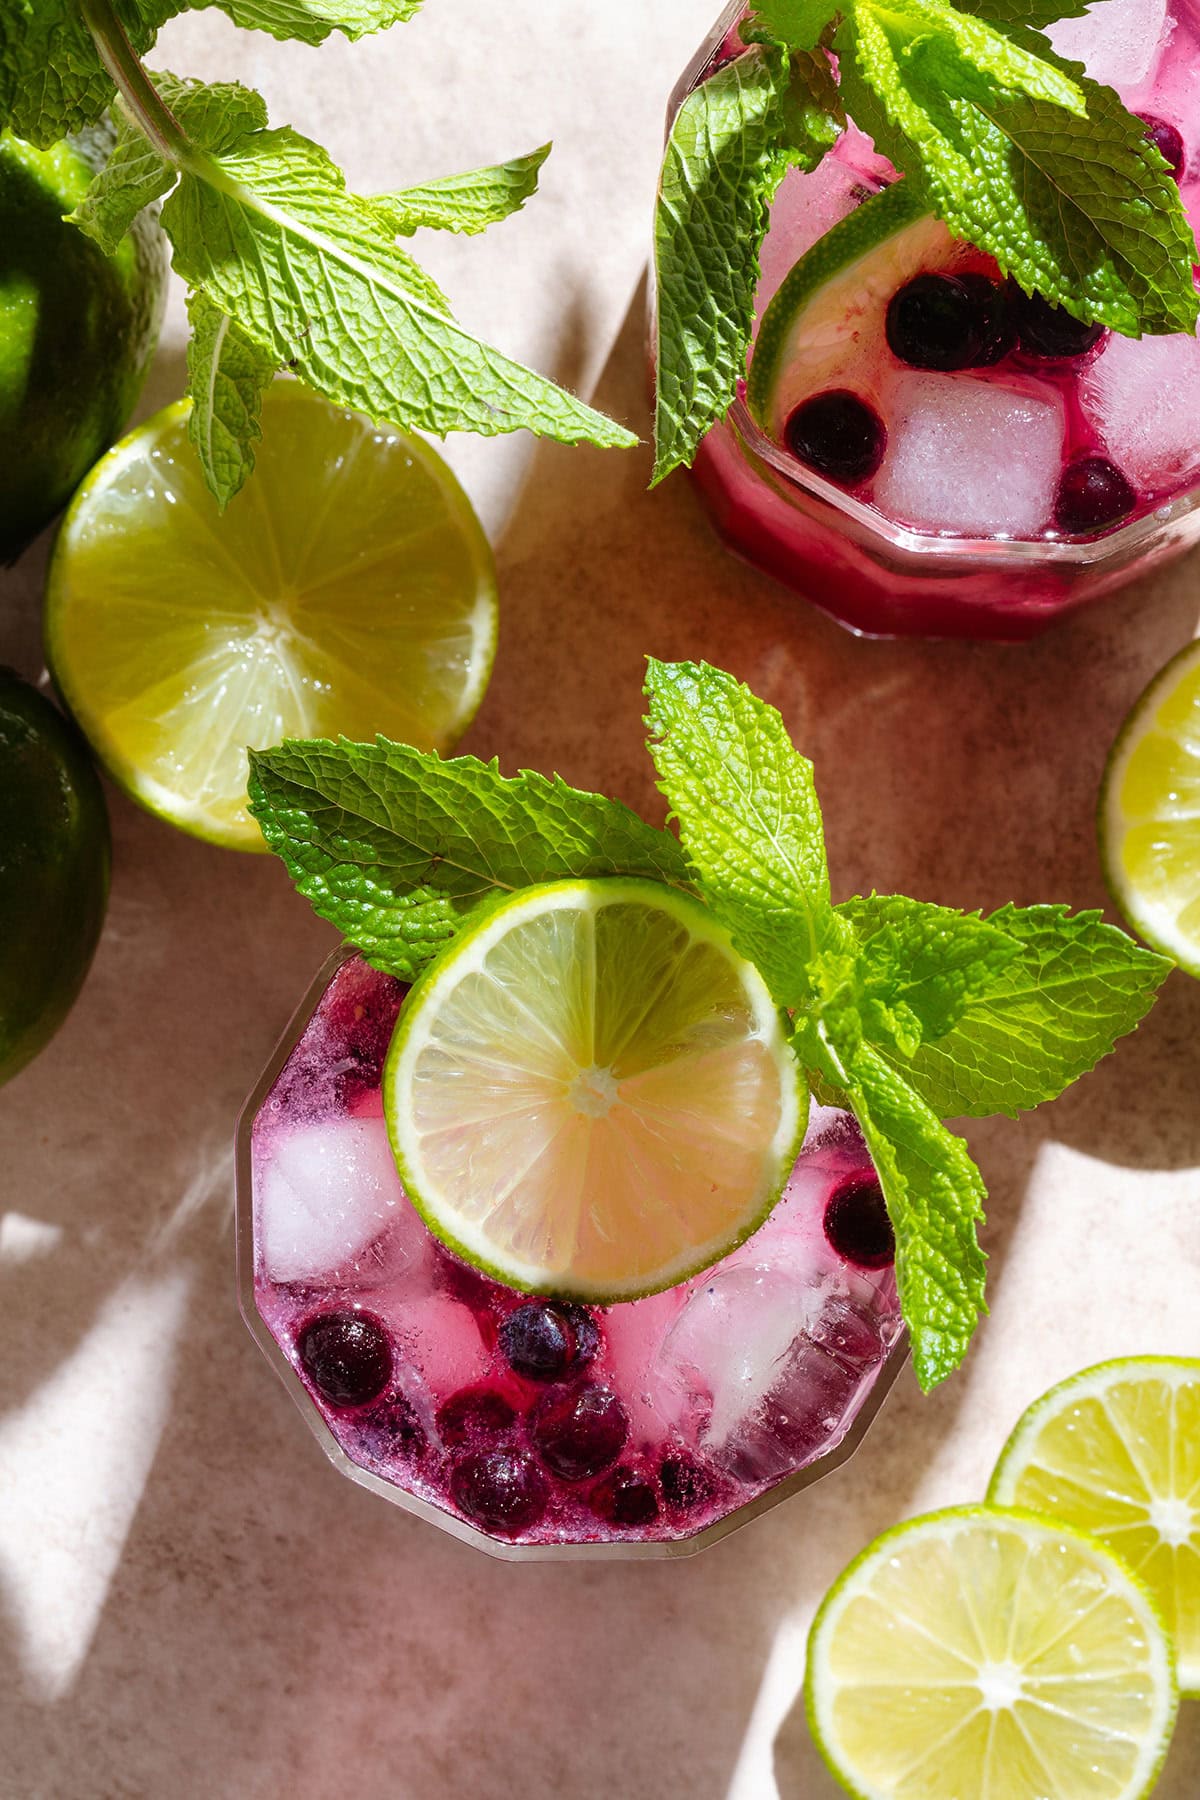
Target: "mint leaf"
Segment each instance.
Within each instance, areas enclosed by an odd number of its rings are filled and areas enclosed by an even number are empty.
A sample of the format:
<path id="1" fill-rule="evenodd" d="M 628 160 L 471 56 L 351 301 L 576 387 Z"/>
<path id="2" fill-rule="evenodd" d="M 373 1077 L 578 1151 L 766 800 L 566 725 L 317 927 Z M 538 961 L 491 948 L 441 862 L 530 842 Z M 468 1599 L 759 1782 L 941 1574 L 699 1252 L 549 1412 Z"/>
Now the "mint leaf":
<path id="1" fill-rule="evenodd" d="M 192 293 L 187 303 L 192 335 L 187 351 L 188 389 L 192 402 L 187 431 L 202 465 L 206 480 L 222 511 L 244 483 L 254 466 L 254 445 L 261 437 L 262 396 L 277 371 L 275 358 L 245 337 L 235 324 L 203 294 Z"/>
<path id="2" fill-rule="evenodd" d="M 76 0 L 27 0 L 4 0 L 0 56 L 7 109 L 0 126 L 7 124 L 19 137 L 46 148 L 67 134 L 97 120 L 116 94 L 114 83 L 104 67 Z M 111 8 L 135 51 L 141 54 L 153 44 L 159 26 L 186 8 L 187 0 L 110 0 Z"/>
<path id="3" fill-rule="evenodd" d="M 812 50 L 817 46 L 826 25 L 842 8 L 829 0 L 762 0 L 752 8 L 749 20 L 741 29 L 745 41 L 772 41 L 790 50 Z"/>
<path id="4" fill-rule="evenodd" d="M 633 435 L 541 377 L 504 357 L 449 319 L 438 289 L 393 241 L 371 204 L 347 192 L 342 174 L 320 147 L 289 129 L 261 132 L 218 158 L 194 158 L 163 208 L 162 223 L 174 246 L 176 271 L 236 321 L 244 334 L 327 397 L 373 418 L 439 433 L 466 429 L 488 435 L 524 428 L 565 441 L 629 446 Z"/>
<path id="5" fill-rule="evenodd" d="M 539 171 L 552 146 L 548 143 L 538 149 L 500 164 L 434 180 L 396 193 L 373 196 L 370 203 L 394 232 L 407 236 L 423 227 L 473 235 L 517 212 L 537 189 Z"/>
<path id="6" fill-rule="evenodd" d="M 297 39 L 309 45 L 319 45 L 336 29 L 352 40 L 412 18 L 420 8 L 421 0 L 207 0 L 227 14 L 238 26 L 264 31 L 279 39 Z"/>
<path id="7" fill-rule="evenodd" d="M 759 253 L 768 223 L 770 202 L 787 163 L 780 146 L 781 100 L 788 76 L 784 56 L 773 46 L 755 46 L 724 66 L 685 99 L 672 124 L 663 165 L 654 226 L 654 266 L 657 298 L 655 458 L 652 486 L 679 465 L 691 462 L 701 437 L 727 411 L 745 369 L 759 269 Z"/>
<path id="8" fill-rule="evenodd" d="M 998 25 L 1023 25 L 1040 29 L 1063 18 L 1082 16 L 1088 9 L 1090 0 L 960 0 L 960 10 L 987 20 Z"/>
<path id="9" fill-rule="evenodd" d="M 781 134 L 791 164 L 807 171 L 815 168 L 836 141 L 846 123 L 835 75 L 827 53 L 823 50 L 793 52 L 791 57 L 789 79 L 781 104 Z"/>
<path id="10" fill-rule="evenodd" d="M 896 1276 L 903 1315 L 910 1334 L 915 1372 L 924 1392 L 946 1378 L 962 1361 L 984 1306 L 985 1259 L 976 1234 L 987 1192 L 964 1142 L 946 1129 L 937 1116 L 894 1069 L 868 1045 L 856 1056 L 846 1087 L 881 1184 L 896 1239 Z"/>
<path id="11" fill-rule="evenodd" d="M 902 1054 L 911 1056 L 922 1041 L 941 1039 L 961 1017 L 971 1000 L 993 990 L 999 975 L 1020 954 L 1020 943 L 993 922 L 952 909 L 898 895 L 873 895 L 840 904 L 838 914 L 853 925 L 862 947 L 856 963 L 865 1028 L 877 1045 L 894 1035 L 894 1022 L 885 1016 L 898 1008 L 915 1026 L 915 1038 Z"/>
<path id="12" fill-rule="evenodd" d="M 757 965 L 779 1005 L 795 1006 L 812 993 L 810 966 L 823 953 L 835 954 L 850 937 L 832 910 L 822 822 L 810 763 L 794 749 L 780 714 L 728 674 L 704 664 L 665 664 L 650 658 L 648 664 L 650 750 L 662 789 L 679 824 L 682 845 L 709 907 L 730 932 L 738 951 Z"/>
<path id="13" fill-rule="evenodd" d="M 901 1069 L 904 1078 L 940 1116 L 1003 1114 L 1010 1117 L 1055 1097 L 1113 1049 L 1116 1039 L 1134 1028 L 1148 1011 L 1171 963 L 1138 945 L 1094 911 L 1071 915 L 1064 906 L 1046 905 L 1023 908 L 1009 905 L 992 914 L 987 922 L 1018 946 L 1018 952 L 979 989 L 969 995 L 949 1030 L 935 1041 L 926 1040 Z M 889 896 L 845 902 L 836 909 L 868 943 L 891 904 Z"/>
<path id="14" fill-rule="evenodd" d="M 935 0 L 856 0 L 837 37 L 842 89 L 849 112 L 894 162 L 922 187 L 931 207 L 955 233 L 989 252 L 1027 291 L 1036 290 L 1085 320 L 1096 320 L 1131 335 L 1193 329 L 1199 308 L 1191 270 L 1196 251 L 1175 184 L 1143 134 L 1143 128 L 1112 94 L 1054 55 L 1044 37 L 1015 26 L 1006 32 Z"/>
<path id="15" fill-rule="evenodd" d="M 141 209 L 172 189 L 178 176 L 175 166 L 157 152 L 138 125 L 121 109 L 117 109 L 117 137 L 111 156 L 70 218 L 111 256 Z M 235 83 L 204 84 L 156 71 L 152 85 L 196 148 L 219 152 L 267 125 L 266 105 L 258 93 Z"/>
<path id="16" fill-rule="evenodd" d="M 454 936 L 464 916 L 488 894 L 561 878 L 628 874 L 689 886 L 685 862 L 675 837 L 650 827 L 623 805 L 527 770 L 510 779 L 470 756 L 448 760 L 379 738 L 374 745 L 301 740 L 250 754 L 249 809 L 296 884 L 320 916 L 332 922 L 378 968 L 411 981 Z"/>

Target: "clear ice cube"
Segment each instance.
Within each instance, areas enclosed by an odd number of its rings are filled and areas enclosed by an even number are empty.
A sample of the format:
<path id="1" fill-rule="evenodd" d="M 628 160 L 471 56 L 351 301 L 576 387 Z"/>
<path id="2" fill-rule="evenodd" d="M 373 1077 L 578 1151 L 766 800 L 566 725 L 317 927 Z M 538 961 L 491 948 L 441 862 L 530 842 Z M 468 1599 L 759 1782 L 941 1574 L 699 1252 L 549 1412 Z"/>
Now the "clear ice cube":
<path id="1" fill-rule="evenodd" d="M 1200 412 L 1200 340 L 1187 334 L 1131 339 L 1113 333 L 1082 379 L 1080 393 L 1082 405 L 1103 439 L 1109 456 L 1131 481 L 1151 490 L 1167 487 L 1200 468 L 1200 436 L 1196 433 Z"/>
<path id="2" fill-rule="evenodd" d="M 1083 62 L 1088 74 L 1097 82 L 1130 91 L 1146 78 L 1154 63 L 1165 36 L 1167 0 L 1101 0 L 1080 17 L 1063 19 L 1049 26 L 1047 34 L 1055 50 L 1066 58 Z"/>
<path id="3" fill-rule="evenodd" d="M 400 1183 L 382 1118 L 339 1117 L 306 1123 L 273 1134 L 258 1183 L 258 1235 L 264 1274 L 273 1281 L 335 1281 L 359 1273 L 363 1279 L 378 1278 L 381 1260 L 374 1256 L 366 1269 L 359 1266 L 387 1232 L 388 1268 L 404 1267 L 420 1250 L 426 1237 Z"/>
<path id="4" fill-rule="evenodd" d="M 1066 421 L 1058 396 L 998 381 L 973 379 L 962 374 L 906 373 L 895 380 L 886 404 L 887 449 L 873 488 L 875 501 L 891 518 L 917 527 L 1031 538 L 1047 525 L 1062 464 Z"/>

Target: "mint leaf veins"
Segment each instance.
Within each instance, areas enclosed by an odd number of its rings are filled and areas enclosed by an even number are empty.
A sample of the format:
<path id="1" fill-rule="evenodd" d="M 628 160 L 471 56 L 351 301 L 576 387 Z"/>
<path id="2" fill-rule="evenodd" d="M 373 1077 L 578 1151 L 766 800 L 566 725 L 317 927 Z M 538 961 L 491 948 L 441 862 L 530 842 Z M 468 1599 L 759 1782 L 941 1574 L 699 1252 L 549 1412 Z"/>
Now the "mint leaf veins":
<path id="1" fill-rule="evenodd" d="M 700 664 L 649 661 L 647 683 L 651 755 L 681 835 L 652 828 L 621 804 L 527 771 L 510 778 L 469 756 L 449 760 L 394 743 L 294 742 L 251 754 L 250 809 L 302 893 L 377 967 L 411 981 L 451 943 L 469 913 L 491 894 L 553 879 L 636 875 L 691 890 L 707 905 L 791 1014 L 791 1045 L 818 1098 L 854 1111 L 874 1162 L 895 1232 L 897 1281 L 919 1381 L 928 1389 L 962 1361 L 984 1303 L 984 1256 L 977 1239 L 986 1188 L 965 1143 L 943 1124 L 943 1115 L 1016 1111 L 1057 1095 L 1141 1021 L 1170 965 L 1091 912 L 1070 915 L 1062 906 L 1003 907 L 987 918 L 900 896 L 875 894 L 833 904 L 812 765 L 793 747 L 779 713 L 724 671 Z"/>

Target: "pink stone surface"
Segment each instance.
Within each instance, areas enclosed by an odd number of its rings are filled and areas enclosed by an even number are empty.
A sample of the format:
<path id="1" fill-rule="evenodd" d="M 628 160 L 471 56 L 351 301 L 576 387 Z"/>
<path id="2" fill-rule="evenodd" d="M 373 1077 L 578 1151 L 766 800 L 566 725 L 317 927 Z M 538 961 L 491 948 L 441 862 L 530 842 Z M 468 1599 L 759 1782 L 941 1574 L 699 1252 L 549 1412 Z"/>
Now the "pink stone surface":
<path id="1" fill-rule="evenodd" d="M 112 794 L 116 870 L 108 925 L 91 978 L 58 1039 L 0 1097 L 0 1784 L 2 1800 L 321 1800 L 343 1790 L 362 1800 L 470 1800 L 519 1791 L 525 1800 L 596 1800 L 613 1791 L 681 1800 L 838 1800 L 797 1708 L 806 1628 L 827 1584 L 877 1530 L 928 1507 L 978 1498 L 1014 1417 L 1051 1382 L 1094 1360 L 1138 1351 L 1199 1355 L 1200 985 L 1176 974 L 1147 1027 L 1062 1101 L 1017 1124 L 989 1120 L 969 1133 L 988 1182 L 992 1307 L 964 1373 L 926 1400 L 903 1375 L 860 1453 L 844 1470 L 689 1563 L 505 1567 L 453 1542 L 338 1478 L 238 1320 L 233 1282 L 231 1138 L 237 1111 L 333 937 L 292 893 L 281 867 L 184 839 Z M 1043 899 L 1105 905 L 1091 821 L 1106 746 L 1144 681 L 1195 632 L 1200 601 L 1194 556 L 1025 647 L 859 641 L 721 552 L 683 479 L 647 494 L 648 457 L 462 439 L 450 448 L 498 549 L 503 619 L 494 683 L 466 747 L 610 791 L 660 817 L 640 729 L 642 655 L 701 656 L 730 668 L 781 707 L 794 737 L 816 761 L 838 894 L 868 885 L 971 906 Z M 640 283 L 665 96 L 709 19 L 685 0 L 546 8 L 529 0 L 430 0 L 418 19 L 387 37 L 313 53 L 194 14 L 163 33 L 160 66 L 260 85 L 273 112 L 331 146 L 358 187 L 384 189 L 556 140 L 539 199 L 488 239 L 437 242 L 428 258 L 466 320 L 647 432 Z M 0 659 L 37 677 L 43 545 L 0 577 Z M 1200 1706 L 1185 1706 L 1159 1800 L 1193 1800 L 1200 1789 Z M 172 400 L 182 388 L 182 302 L 177 288 L 148 403 Z"/>

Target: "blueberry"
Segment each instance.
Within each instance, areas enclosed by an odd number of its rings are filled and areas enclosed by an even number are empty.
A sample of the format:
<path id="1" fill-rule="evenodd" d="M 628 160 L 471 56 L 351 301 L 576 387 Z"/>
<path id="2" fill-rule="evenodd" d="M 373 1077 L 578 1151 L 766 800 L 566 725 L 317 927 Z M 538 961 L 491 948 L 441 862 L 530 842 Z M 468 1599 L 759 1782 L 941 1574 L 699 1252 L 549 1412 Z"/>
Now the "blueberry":
<path id="1" fill-rule="evenodd" d="M 599 1341 L 598 1329 L 590 1314 L 581 1306 L 555 1302 L 532 1302 L 519 1306 L 511 1312 L 500 1327 L 499 1337 L 502 1350 L 514 1371 L 530 1380 L 541 1382 L 556 1381 L 588 1363 L 595 1354 Z"/>
<path id="2" fill-rule="evenodd" d="M 547 1466 L 565 1481 L 579 1481 L 600 1473 L 616 1461 L 628 1436 L 629 1420 L 623 1404 L 611 1390 L 590 1382 L 561 1395 L 548 1396 L 539 1406 L 534 1419 L 533 1436 Z"/>
<path id="3" fill-rule="evenodd" d="M 1157 149 L 1167 163 L 1176 181 L 1181 181 L 1185 158 L 1184 143 L 1180 132 L 1174 125 L 1153 115 L 1143 113 L 1138 115 L 1145 127 L 1145 136 Z"/>
<path id="4" fill-rule="evenodd" d="M 451 1470 L 450 1489 L 453 1499 L 462 1512 L 486 1529 L 512 1535 L 537 1523 L 544 1513 L 548 1498 L 547 1485 L 533 1458 L 523 1451 L 503 1449 L 471 1451 L 458 1459 Z"/>
<path id="5" fill-rule="evenodd" d="M 1097 456 L 1078 459 L 1065 469 L 1060 479 L 1055 499 L 1054 522 L 1059 530 L 1072 534 L 1083 534 L 1109 527 L 1127 516 L 1135 508 L 1137 495 L 1126 477 L 1107 459 Z"/>
<path id="6" fill-rule="evenodd" d="M 663 1496 L 668 1507 L 677 1512 L 691 1512 L 711 1499 L 714 1491 L 712 1479 L 704 1469 L 691 1458 L 683 1455 L 673 1455 L 663 1459 L 659 1473 Z"/>
<path id="7" fill-rule="evenodd" d="M 361 1417 L 360 1430 L 365 1446 L 376 1456 L 384 1459 L 401 1456 L 416 1460 L 424 1453 L 427 1441 L 425 1431 L 412 1405 L 402 1394 L 392 1394 L 377 1402 Z"/>
<path id="8" fill-rule="evenodd" d="M 466 1306 L 481 1320 L 491 1320 L 492 1310 L 499 1290 L 496 1284 L 437 1245 L 435 1249 L 434 1278 L 436 1285 L 452 1299 Z"/>
<path id="9" fill-rule="evenodd" d="M 1106 334 L 1105 326 L 1098 324 L 1086 324 L 1038 294 L 1025 295 L 1015 282 L 1009 282 L 1009 303 L 1016 327 L 1020 348 L 1028 354 L 1042 358 L 1058 360 L 1072 359 L 1087 354 Z"/>
<path id="10" fill-rule="evenodd" d="M 784 429 L 784 442 L 793 455 L 807 466 L 837 482 L 853 487 L 876 473 L 886 449 L 887 433 L 881 419 L 869 404 L 848 390 L 837 389 L 820 393 L 801 403 L 789 417 Z"/>
<path id="11" fill-rule="evenodd" d="M 495 1438 L 503 1436 L 513 1425 L 516 1417 L 514 1409 L 501 1393 L 491 1388 L 480 1386 L 462 1389 L 450 1396 L 436 1411 L 436 1425 L 443 1442 L 450 1446 L 458 1446 L 472 1438 Z"/>
<path id="12" fill-rule="evenodd" d="M 589 1496 L 589 1503 L 593 1512 L 607 1523 L 629 1526 L 647 1525 L 657 1518 L 659 1510 L 658 1500 L 653 1486 L 635 1470 L 627 1467 L 619 1467 L 614 1469 L 598 1483 Z"/>
<path id="13" fill-rule="evenodd" d="M 377 1398 L 389 1384 L 392 1372 L 392 1358 L 388 1338 L 382 1324 L 370 1315 L 357 1312 L 330 1312 L 317 1315 L 305 1324 L 296 1341 L 303 1370 L 323 1398 L 337 1406 L 362 1406 Z"/>
<path id="14" fill-rule="evenodd" d="M 974 366 L 990 366 L 1000 361 L 1016 346 L 1017 333 L 1006 288 L 978 271 L 957 277 L 961 284 L 975 300 L 979 309 L 980 329 L 980 349 Z"/>
<path id="15" fill-rule="evenodd" d="M 997 287 L 985 277 L 961 278 L 943 274 L 929 273 L 916 276 L 901 287 L 888 302 L 884 331 L 890 348 L 901 361 L 913 367 L 952 372 L 972 367 L 992 358 L 1003 308 Z"/>
<path id="16" fill-rule="evenodd" d="M 872 1177 L 852 1177 L 835 1191 L 826 1204 L 823 1220 L 824 1232 L 829 1243 L 843 1259 L 860 1267 L 874 1269 L 885 1267 L 894 1261 L 895 1251 L 894 1233 L 879 1183 Z"/>

